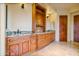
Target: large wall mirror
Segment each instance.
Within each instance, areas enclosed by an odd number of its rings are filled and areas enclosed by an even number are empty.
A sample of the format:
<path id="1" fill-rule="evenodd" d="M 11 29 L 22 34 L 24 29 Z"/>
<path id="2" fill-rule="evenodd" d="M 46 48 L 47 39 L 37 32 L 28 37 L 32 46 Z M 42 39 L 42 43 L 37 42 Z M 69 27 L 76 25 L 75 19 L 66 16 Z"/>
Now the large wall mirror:
<path id="1" fill-rule="evenodd" d="M 6 29 L 9 31 L 17 31 L 18 29 L 22 31 L 32 31 L 32 4 L 26 4 L 28 3 L 23 4 L 17 3 L 12 3 L 14 4 L 7 3 L 6 6 Z"/>

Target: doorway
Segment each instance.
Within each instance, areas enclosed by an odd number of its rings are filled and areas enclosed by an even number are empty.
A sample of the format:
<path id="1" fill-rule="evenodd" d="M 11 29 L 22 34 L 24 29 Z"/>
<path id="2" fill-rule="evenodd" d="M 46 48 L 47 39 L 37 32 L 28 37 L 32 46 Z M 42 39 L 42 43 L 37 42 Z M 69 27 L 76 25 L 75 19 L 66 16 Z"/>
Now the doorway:
<path id="1" fill-rule="evenodd" d="M 77 16 L 74 16 L 74 41 L 79 42 L 79 15 L 75 15 Z"/>
<path id="2" fill-rule="evenodd" d="M 60 38 L 59 37 L 60 41 L 67 41 L 67 15 L 60 15 L 59 18 L 59 36 Z"/>

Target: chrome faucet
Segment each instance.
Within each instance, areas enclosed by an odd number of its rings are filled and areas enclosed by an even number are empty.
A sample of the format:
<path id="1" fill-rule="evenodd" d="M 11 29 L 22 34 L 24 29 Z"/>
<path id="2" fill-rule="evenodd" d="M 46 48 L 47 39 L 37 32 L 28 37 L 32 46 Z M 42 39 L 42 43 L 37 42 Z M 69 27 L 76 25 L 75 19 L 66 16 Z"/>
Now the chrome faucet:
<path id="1" fill-rule="evenodd" d="M 17 34 L 21 33 L 20 32 L 18 28 L 17 30 Z"/>

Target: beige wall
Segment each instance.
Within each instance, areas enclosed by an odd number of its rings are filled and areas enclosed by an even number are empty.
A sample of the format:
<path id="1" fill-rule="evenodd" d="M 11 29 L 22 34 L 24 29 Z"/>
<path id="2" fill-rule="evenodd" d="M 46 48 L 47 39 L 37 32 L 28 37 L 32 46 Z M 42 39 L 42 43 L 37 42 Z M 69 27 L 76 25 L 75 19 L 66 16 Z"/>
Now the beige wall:
<path id="1" fill-rule="evenodd" d="M 51 15 L 47 18 L 46 19 L 46 30 L 55 30 L 55 24 L 57 16 L 57 13 L 53 10 L 52 9 Z M 48 11 L 47 10 L 47 12 L 48 12 Z"/>
<path id="2" fill-rule="evenodd" d="M 0 55 L 1 53 L 1 3 L 0 5 Z"/>
<path id="3" fill-rule="evenodd" d="M 5 4 L 0 4 L 0 35 L 1 33 L 0 38 L 0 55 L 3 55 L 1 56 L 5 55 L 5 12 L 6 8 L 5 10 Z"/>
<path id="4" fill-rule="evenodd" d="M 1 3 L 0 5 L 0 40 L 1 38 Z"/>

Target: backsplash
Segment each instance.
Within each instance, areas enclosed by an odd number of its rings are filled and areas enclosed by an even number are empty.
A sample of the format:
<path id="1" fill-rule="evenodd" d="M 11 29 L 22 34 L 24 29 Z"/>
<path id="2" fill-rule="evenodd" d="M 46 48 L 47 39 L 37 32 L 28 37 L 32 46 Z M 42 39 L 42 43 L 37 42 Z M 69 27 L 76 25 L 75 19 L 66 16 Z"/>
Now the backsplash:
<path id="1" fill-rule="evenodd" d="M 25 34 L 32 33 L 31 31 L 7 31 L 6 34 L 6 36 L 17 35 L 21 34 Z"/>

